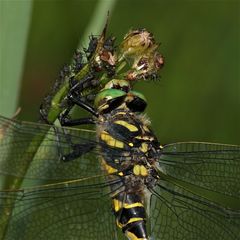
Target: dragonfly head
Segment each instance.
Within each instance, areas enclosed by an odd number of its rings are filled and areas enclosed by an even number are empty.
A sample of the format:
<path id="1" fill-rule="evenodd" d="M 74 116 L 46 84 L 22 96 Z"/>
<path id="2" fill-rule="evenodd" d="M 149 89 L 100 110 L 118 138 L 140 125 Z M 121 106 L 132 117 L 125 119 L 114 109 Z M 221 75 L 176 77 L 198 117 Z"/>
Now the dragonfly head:
<path id="1" fill-rule="evenodd" d="M 125 92 L 125 91 L 117 89 L 104 89 L 96 96 L 94 104 L 95 108 L 98 109 L 98 112 L 103 114 L 108 113 L 118 108 L 118 109 L 122 109 L 127 111 L 138 112 L 143 112 L 145 109 L 147 105 L 146 98 L 141 93 L 134 91 Z"/>

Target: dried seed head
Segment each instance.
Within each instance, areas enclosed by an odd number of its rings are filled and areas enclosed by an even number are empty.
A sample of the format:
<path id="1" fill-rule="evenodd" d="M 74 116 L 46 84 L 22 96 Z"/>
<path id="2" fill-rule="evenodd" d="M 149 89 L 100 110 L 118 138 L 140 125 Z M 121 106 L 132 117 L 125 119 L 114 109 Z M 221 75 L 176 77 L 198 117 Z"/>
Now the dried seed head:
<path id="1" fill-rule="evenodd" d="M 112 66 L 114 66 L 116 63 L 116 56 L 114 56 L 111 52 L 104 50 L 100 53 L 100 59 L 105 62 Z"/>
<path id="2" fill-rule="evenodd" d="M 161 69 L 164 63 L 164 60 L 162 56 L 158 51 L 159 44 L 155 42 L 153 35 L 145 29 L 139 29 L 135 30 L 131 30 L 125 37 L 120 47 L 121 54 L 119 59 L 127 59 L 131 66 L 131 69 L 127 73 L 126 77 L 128 80 L 132 80 L 152 78 L 156 78 L 160 69 Z"/>
<path id="3" fill-rule="evenodd" d="M 149 79 L 156 78 L 158 74 L 160 69 L 163 67 L 164 63 L 164 59 L 162 55 L 156 50 L 156 46 L 155 46 L 151 48 L 145 53 L 136 58 L 132 65 L 131 69 L 127 74 L 127 79 L 130 80 L 145 79 Z"/>
<path id="4" fill-rule="evenodd" d="M 134 58 L 142 54 L 150 48 L 155 44 L 155 41 L 152 34 L 145 29 L 139 29 L 135 30 L 132 30 L 125 36 L 123 41 L 120 47 L 121 47 L 121 51 L 124 56 L 125 57 Z"/>

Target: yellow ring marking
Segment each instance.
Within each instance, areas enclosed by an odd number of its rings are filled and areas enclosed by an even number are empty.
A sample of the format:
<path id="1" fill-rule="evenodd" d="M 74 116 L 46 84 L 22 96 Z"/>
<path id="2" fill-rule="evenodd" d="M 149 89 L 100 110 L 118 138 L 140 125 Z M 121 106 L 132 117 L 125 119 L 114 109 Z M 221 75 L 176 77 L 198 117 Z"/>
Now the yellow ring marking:
<path id="1" fill-rule="evenodd" d="M 129 224 L 133 222 L 142 221 L 145 219 L 141 218 L 137 217 L 139 218 L 130 218 L 129 220 L 125 225 Z"/>
<path id="2" fill-rule="evenodd" d="M 135 207 L 144 207 L 142 203 L 140 202 L 136 202 L 131 204 L 124 203 L 124 208 L 129 209 Z"/>
<path id="3" fill-rule="evenodd" d="M 142 218 L 130 218 L 128 222 L 126 224 L 122 224 L 117 220 L 116 219 L 116 223 L 119 228 L 122 228 L 131 223 L 140 221 L 144 221 L 144 219 Z"/>
<path id="4" fill-rule="evenodd" d="M 129 204 L 127 203 L 122 203 L 124 202 L 117 200 L 119 199 L 113 199 L 113 201 L 114 211 L 117 212 L 121 209 L 123 208 L 128 209 L 135 207 L 144 207 L 142 203 L 141 202 L 137 202 Z"/>
<path id="5" fill-rule="evenodd" d="M 129 240 L 147 240 L 147 238 L 139 238 L 133 233 L 129 231 L 126 231 L 125 234 Z"/>

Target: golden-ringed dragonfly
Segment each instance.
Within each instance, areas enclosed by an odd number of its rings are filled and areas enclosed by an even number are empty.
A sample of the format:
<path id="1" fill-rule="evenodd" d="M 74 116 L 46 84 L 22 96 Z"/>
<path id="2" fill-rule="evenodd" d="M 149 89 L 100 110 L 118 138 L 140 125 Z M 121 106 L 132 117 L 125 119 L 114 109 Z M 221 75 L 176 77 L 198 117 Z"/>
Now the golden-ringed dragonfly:
<path id="1" fill-rule="evenodd" d="M 1 190 L 0 195 L 0 231 L 2 239 L 22 239 L 26 240 L 39 239 L 76 239 L 84 240 L 109 239 L 152 240 L 213 239 L 234 240 L 239 239 L 240 233 L 240 146 L 197 142 L 181 142 L 161 146 L 151 129 L 149 120 L 142 114 L 147 104 L 143 95 L 130 89 L 126 92 L 123 87 L 117 88 L 112 81 L 108 86 L 97 94 L 93 107 L 86 108 L 94 115 L 84 122 L 95 123 L 96 131 L 87 130 L 68 127 L 55 127 L 51 125 L 26 122 L 0 117 L 0 170 L 2 175 L 14 178 L 11 189 Z M 118 86 L 125 86 L 127 82 L 119 79 Z M 16 187 L 21 181 L 21 187 Z"/>

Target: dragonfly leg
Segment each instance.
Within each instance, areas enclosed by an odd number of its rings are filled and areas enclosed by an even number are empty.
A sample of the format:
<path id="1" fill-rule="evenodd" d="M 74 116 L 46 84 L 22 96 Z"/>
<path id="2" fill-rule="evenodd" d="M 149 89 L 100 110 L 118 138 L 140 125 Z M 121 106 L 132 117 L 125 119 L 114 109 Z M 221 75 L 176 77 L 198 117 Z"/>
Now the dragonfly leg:
<path id="1" fill-rule="evenodd" d="M 65 111 L 59 116 L 59 120 L 62 126 L 74 126 L 86 124 L 95 124 L 95 122 L 94 118 L 90 117 L 76 119 L 72 119 L 69 117 L 69 113 L 73 107 L 75 105 L 76 105 L 86 110 L 95 116 L 98 116 L 98 114 L 93 107 L 81 99 L 81 95 L 77 93 L 82 91 L 81 90 L 86 88 L 87 86 L 88 88 L 87 82 L 91 80 L 91 76 L 89 79 L 85 79 L 85 81 L 80 83 L 82 84 L 72 82 L 72 87 L 68 95 L 68 104 L 69 104 Z M 58 148 L 60 159 L 60 160 L 64 161 L 68 161 L 73 160 L 88 152 L 94 148 L 96 144 L 94 142 L 92 143 L 74 144 L 72 141 L 71 137 L 64 131 L 64 135 L 67 142 L 71 145 L 72 149 L 72 153 L 64 154 L 60 146 L 60 142 L 59 135 L 56 128 L 56 136 L 57 134 L 59 145 L 58 143 Z"/>
<path id="2" fill-rule="evenodd" d="M 95 143 L 90 143 L 84 144 L 86 143 L 81 144 L 77 144 L 73 143 L 70 135 L 68 135 L 64 130 L 64 136 L 67 142 L 71 145 L 72 149 L 72 152 L 68 154 L 63 154 L 62 151 L 60 144 L 59 134 L 58 133 L 56 129 L 56 135 L 58 138 L 58 150 L 61 162 L 62 161 L 68 161 L 73 160 L 88 152 L 94 148 L 95 147 Z M 69 119 L 68 116 L 61 116 L 60 121 L 61 125 L 64 126 L 73 126 L 87 124 L 94 124 L 94 119 L 90 117 L 86 118 L 74 119 Z"/>
<path id="3" fill-rule="evenodd" d="M 68 96 L 68 99 L 75 104 L 80 107 L 84 109 L 93 115 L 97 117 L 98 117 L 98 114 L 93 107 L 82 100 L 77 96 L 73 95 L 75 94 L 70 93 Z"/>
<path id="4" fill-rule="evenodd" d="M 90 142 L 78 144 L 79 143 L 73 143 L 72 140 L 71 136 L 63 129 L 64 133 L 60 134 L 59 129 L 54 126 L 54 129 L 56 133 L 57 141 L 57 146 L 59 158 L 60 161 L 68 161 L 73 160 L 87 153 L 96 147 L 96 142 Z M 70 145 L 71 148 L 70 153 L 64 153 L 62 149 L 61 144 L 62 141 L 63 141 Z M 60 137 L 61 136 L 65 137 L 64 138 L 64 140 L 61 140 Z"/>
<path id="5" fill-rule="evenodd" d="M 95 88 L 100 84 L 98 80 L 96 79 L 95 78 L 95 74 L 94 76 L 91 72 L 90 74 L 85 77 L 86 78 L 81 79 L 81 81 L 77 81 L 73 76 L 70 80 L 70 87 L 71 87 L 69 92 L 81 95 L 87 88 Z"/>
<path id="6" fill-rule="evenodd" d="M 70 153 L 63 155 L 60 156 L 60 160 L 66 162 L 77 159 L 79 157 L 80 157 L 85 154 L 92 150 L 96 147 L 96 144 L 94 142 L 92 143 L 75 144 L 71 147 L 73 147 L 73 151 Z"/>
<path id="7" fill-rule="evenodd" d="M 62 115 L 59 119 L 60 122 L 62 126 L 74 126 L 88 124 L 95 124 L 95 123 L 94 119 L 90 117 L 84 118 L 74 119 L 70 119 L 68 115 Z"/>
<path id="8" fill-rule="evenodd" d="M 74 102 L 70 100 L 66 109 L 59 117 L 59 120 L 62 126 L 73 126 L 87 124 L 95 124 L 94 119 L 90 117 L 77 119 L 71 119 L 71 116 L 70 118 L 69 114 L 75 103 Z M 82 103 L 84 104 L 84 102 L 78 99 Z M 93 109 L 93 107 L 91 111 L 95 111 Z M 91 107 L 90 105 L 87 106 Z"/>
<path id="9" fill-rule="evenodd" d="M 65 141 L 71 145 L 72 150 L 73 151 L 67 154 L 64 154 L 60 145 L 60 141 L 61 142 L 59 137 L 60 135 L 57 128 L 55 128 L 57 138 L 58 146 L 59 158 L 61 161 L 65 161 L 65 162 L 73 160 L 88 152 L 94 148 L 96 144 L 94 143 L 90 143 L 76 144 L 72 142 L 71 136 L 64 131 L 63 135 L 65 139 Z M 76 119 L 72 119 L 69 117 L 69 113 L 72 108 L 72 104 L 69 105 L 69 106 L 61 116 L 60 114 L 59 120 L 62 126 L 73 126 L 87 124 L 95 124 L 95 120 L 91 117 L 82 118 Z"/>
<path id="10" fill-rule="evenodd" d="M 80 81 L 75 80 L 73 76 L 70 80 L 70 89 L 67 98 L 68 98 L 67 105 L 67 106 L 64 112 L 59 116 L 59 120 L 62 126 L 73 126 L 85 124 L 94 124 L 94 122 L 92 118 L 88 118 L 78 119 L 74 120 L 70 119 L 69 114 L 74 105 L 76 105 L 84 109 L 89 112 L 94 116 L 98 116 L 98 115 L 94 108 L 86 102 L 92 102 L 95 98 L 95 94 L 92 93 L 87 95 L 88 96 L 83 97 L 81 93 L 85 90 L 90 87 L 95 87 L 99 85 L 99 81 L 96 80 L 94 74 L 90 74 Z"/>

